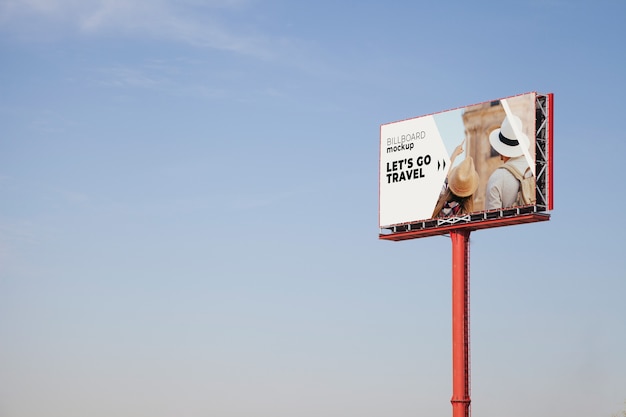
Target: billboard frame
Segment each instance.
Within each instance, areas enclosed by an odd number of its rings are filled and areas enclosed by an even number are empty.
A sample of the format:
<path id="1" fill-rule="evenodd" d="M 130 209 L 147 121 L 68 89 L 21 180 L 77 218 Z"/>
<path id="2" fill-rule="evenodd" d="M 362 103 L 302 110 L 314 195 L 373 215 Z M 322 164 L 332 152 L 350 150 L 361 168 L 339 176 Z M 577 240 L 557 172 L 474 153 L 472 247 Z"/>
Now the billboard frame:
<path id="1" fill-rule="evenodd" d="M 553 120 L 554 96 L 551 92 L 547 94 L 535 93 L 535 146 L 536 194 L 537 200 L 535 204 L 501 209 L 483 211 L 444 218 L 436 218 L 406 223 L 385 227 L 379 229 L 379 239 L 384 240 L 397 241 L 448 234 L 452 231 L 463 229 L 470 231 L 505 226 L 546 221 L 550 219 L 548 211 L 552 210 L 554 205 L 553 184 L 553 135 L 554 129 Z"/>

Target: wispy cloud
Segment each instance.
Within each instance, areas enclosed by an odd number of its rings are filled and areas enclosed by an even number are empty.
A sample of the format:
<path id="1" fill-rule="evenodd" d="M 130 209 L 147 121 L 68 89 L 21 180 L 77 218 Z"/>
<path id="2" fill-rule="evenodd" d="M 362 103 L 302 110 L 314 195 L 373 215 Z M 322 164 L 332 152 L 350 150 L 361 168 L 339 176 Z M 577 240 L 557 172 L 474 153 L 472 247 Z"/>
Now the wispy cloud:
<path id="1" fill-rule="evenodd" d="M 118 64 L 113 66 L 97 68 L 91 72 L 94 78 L 92 82 L 104 87 L 120 89 L 137 89 L 150 90 L 175 96 L 210 98 L 218 98 L 222 99 L 228 95 L 228 91 L 218 83 L 209 83 L 196 79 L 187 67 L 178 62 L 167 65 L 156 65 L 151 61 L 130 66 Z"/>
<path id="2" fill-rule="evenodd" d="M 185 42 L 193 45 L 231 51 L 244 54 L 265 57 L 272 56 L 270 45 L 275 41 L 249 28 L 247 33 L 234 31 L 231 27 L 240 25 L 229 25 L 223 13 L 244 14 L 252 4 L 249 0 L 213 0 L 207 1 L 185 0 L 7 0 L 0 4 L 0 25 L 4 30 L 29 35 L 33 33 L 40 35 L 66 33 L 78 33 L 84 35 L 98 35 L 139 36 Z"/>
<path id="3" fill-rule="evenodd" d="M 299 73 L 324 77 L 353 79 L 354 73 L 340 74 L 335 67 L 327 65 L 326 53 L 316 42 L 290 36 L 290 31 L 282 35 L 275 22 L 283 22 L 277 10 L 273 17 L 270 10 L 258 0 L 0 0 L 0 36 L 40 42 L 61 42 L 71 38 L 119 40 L 123 42 L 137 40 L 153 40 L 159 42 L 184 44 L 203 50 L 226 51 L 236 55 L 298 71 Z M 249 77 L 231 69 L 225 70 L 212 66 L 208 75 L 204 66 L 202 79 L 193 76 L 192 70 L 200 67 L 192 64 L 182 66 L 171 60 L 160 66 L 140 65 L 129 63 L 112 63 L 96 70 L 99 83 L 112 87 L 152 89 L 177 94 L 216 98 L 232 95 L 231 85 L 241 85 L 234 78 L 241 76 L 246 81 Z M 246 89 L 247 101 L 251 92 L 260 97 L 283 93 L 280 88 L 271 85 L 268 89 Z"/>
<path id="4" fill-rule="evenodd" d="M 140 69 L 117 66 L 110 68 L 102 69 L 99 71 L 104 77 L 102 83 L 105 85 L 116 87 L 127 87 L 154 88 L 168 82 L 167 78 L 163 77 L 163 75 L 158 75 L 148 74 Z"/>

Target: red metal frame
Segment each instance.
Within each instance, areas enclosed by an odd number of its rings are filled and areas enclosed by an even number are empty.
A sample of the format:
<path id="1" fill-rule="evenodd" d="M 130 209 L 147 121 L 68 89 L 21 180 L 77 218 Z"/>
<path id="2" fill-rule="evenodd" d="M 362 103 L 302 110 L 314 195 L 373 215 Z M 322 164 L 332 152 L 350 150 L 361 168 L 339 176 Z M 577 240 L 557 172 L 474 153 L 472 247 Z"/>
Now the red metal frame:
<path id="1" fill-rule="evenodd" d="M 524 215 L 519 215 L 515 217 L 496 218 L 479 222 L 445 226 L 445 227 L 430 228 L 418 230 L 411 230 L 386 234 L 379 234 L 379 239 L 384 240 L 397 241 L 448 234 L 460 230 L 466 230 L 470 231 L 512 225 L 546 221 L 550 219 L 550 215 L 546 213 L 532 213 Z"/>
<path id="2" fill-rule="evenodd" d="M 470 231 L 465 229 L 451 231 L 450 235 L 452 242 L 452 348 L 453 382 L 453 394 L 451 400 L 453 411 L 453 417 L 470 417 L 470 352 L 469 348 L 470 342 L 469 337 L 470 333 L 469 326 L 469 241 Z"/>
<path id="3" fill-rule="evenodd" d="M 547 94 L 548 100 L 548 164 L 549 170 L 548 181 L 549 187 L 548 206 L 548 210 L 552 210 L 554 205 L 554 191 L 553 180 L 554 182 L 553 171 L 554 166 L 553 157 L 554 135 L 554 113 L 554 94 L 552 93 Z"/>

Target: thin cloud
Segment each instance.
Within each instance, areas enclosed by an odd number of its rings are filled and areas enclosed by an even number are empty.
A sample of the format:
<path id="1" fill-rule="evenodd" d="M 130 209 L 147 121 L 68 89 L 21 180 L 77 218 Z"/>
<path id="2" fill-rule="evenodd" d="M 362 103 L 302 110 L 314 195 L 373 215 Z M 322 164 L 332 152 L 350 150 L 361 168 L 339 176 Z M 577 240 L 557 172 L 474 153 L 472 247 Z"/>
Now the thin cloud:
<path id="1" fill-rule="evenodd" d="M 243 54 L 267 58 L 273 55 L 270 45 L 276 41 L 258 33 L 241 33 L 233 31 L 223 20 L 222 13 L 226 11 L 244 13 L 250 2 L 240 0 L 186 1 L 160 0 L 8 0 L 0 5 L 0 27 L 7 31 L 29 36 L 33 34 L 60 36 L 59 33 L 76 33 L 86 36 L 109 35 L 146 37 L 184 42 L 192 45 L 236 52 Z"/>
<path id="2" fill-rule="evenodd" d="M 192 76 L 185 72 L 183 66 L 156 65 L 149 63 L 132 66 L 126 66 L 120 65 L 98 68 L 92 71 L 93 78 L 92 82 L 105 87 L 120 89 L 139 89 L 150 90 L 181 97 L 198 97 L 214 99 L 219 98 L 224 99 L 228 97 L 232 98 L 232 93 L 220 86 L 194 81 Z"/>
<path id="3" fill-rule="evenodd" d="M 152 88 L 164 85 L 168 82 L 164 77 L 147 74 L 140 69 L 117 66 L 116 67 L 103 69 L 99 71 L 103 79 L 101 83 L 108 86 L 119 87 L 129 87 Z"/>
<path id="4" fill-rule="evenodd" d="M 269 34 L 254 17 L 259 7 L 264 7 L 256 0 L 5 0 L 0 0 L 0 35 L 24 40 L 53 43 L 76 37 L 87 39 L 105 38 L 122 40 L 145 39 L 180 43 L 201 49 L 227 51 L 231 53 L 298 70 L 302 73 L 323 77 L 353 79 L 354 73 L 344 73 L 326 64 L 325 51 L 314 41 Z M 172 86 L 169 75 L 143 68 L 128 69 L 108 68 L 110 85 L 171 90 Z M 223 89 L 201 86 L 188 91 L 192 94 L 219 98 Z"/>

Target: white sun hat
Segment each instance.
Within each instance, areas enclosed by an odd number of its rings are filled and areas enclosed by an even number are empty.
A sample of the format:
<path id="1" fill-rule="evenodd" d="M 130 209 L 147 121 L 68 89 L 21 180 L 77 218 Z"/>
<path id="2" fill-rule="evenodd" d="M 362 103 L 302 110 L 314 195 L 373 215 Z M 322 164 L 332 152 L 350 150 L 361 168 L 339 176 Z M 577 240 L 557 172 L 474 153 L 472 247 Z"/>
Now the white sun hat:
<path id="1" fill-rule="evenodd" d="M 528 138 L 522 131 L 522 124 L 521 120 L 518 116 L 512 115 L 512 119 L 506 117 L 502 123 L 500 128 L 491 132 L 489 136 L 489 140 L 492 147 L 500 154 L 504 156 L 513 158 L 523 155 L 524 153 L 522 146 L 527 150 L 530 143 Z M 520 134 L 516 136 L 515 129 Z M 511 123 L 514 124 L 515 130 L 513 127 Z"/>

